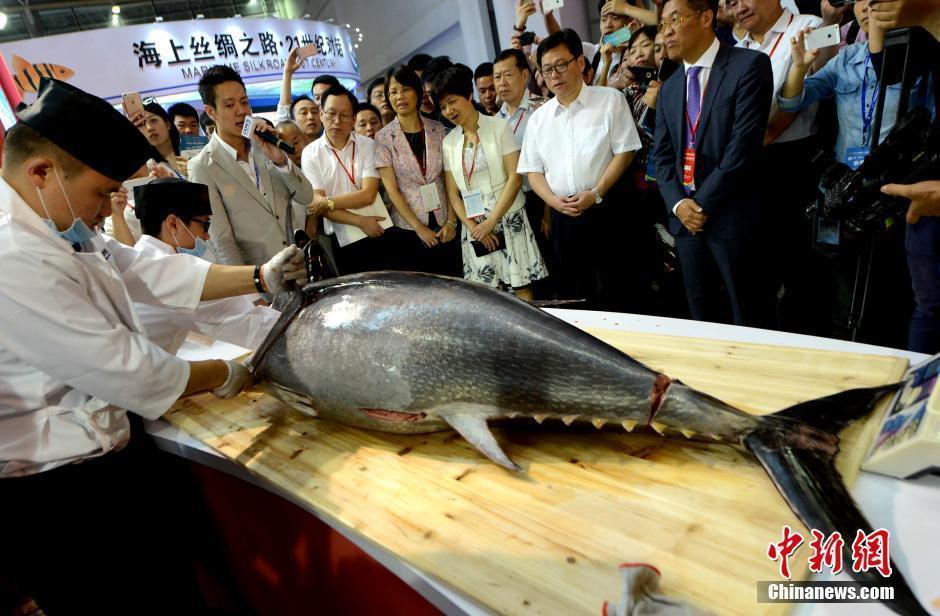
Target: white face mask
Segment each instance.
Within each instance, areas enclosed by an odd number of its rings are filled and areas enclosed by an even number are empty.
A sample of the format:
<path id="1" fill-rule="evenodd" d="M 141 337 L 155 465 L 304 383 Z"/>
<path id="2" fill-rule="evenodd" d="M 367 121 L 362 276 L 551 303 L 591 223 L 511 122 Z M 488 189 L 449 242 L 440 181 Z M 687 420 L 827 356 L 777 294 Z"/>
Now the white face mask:
<path id="1" fill-rule="evenodd" d="M 41 190 L 36 187 L 38 197 L 46 215 L 45 223 L 56 235 L 66 240 L 71 244 L 81 246 L 89 244 L 98 236 L 97 231 L 89 228 L 85 222 L 76 216 L 67 193 L 65 192 L 64 187 L 56 167 L 52 167 L 59 186 L 73 219 L 72 223 L 69 228 L 64 231 L 59 231 L 51 217 L 46 204 Z"/>

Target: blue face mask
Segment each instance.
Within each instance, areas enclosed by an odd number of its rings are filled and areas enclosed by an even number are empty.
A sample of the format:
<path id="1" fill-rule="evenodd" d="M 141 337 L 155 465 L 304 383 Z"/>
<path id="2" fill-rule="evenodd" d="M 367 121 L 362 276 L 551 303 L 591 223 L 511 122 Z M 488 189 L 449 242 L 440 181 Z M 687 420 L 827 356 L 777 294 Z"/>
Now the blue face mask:
<path id="1" fill-rule="evenodd" d="M 177 244 L 176 249 L 178 253 L 191 255 L 200 258 L 202 258 L 208 247 L 207 243 L 201 238 L 195 237 L 185 224 L 183 227 L 193 238 L 195 243 L 193 248 L 190 249 L 181 247 L 175 237 L 172 233 L 174 240 Z"/>
<path id="2" fill-rule="evenodd" d="M 61 191 L 66 202 L 70 212 L 73 217 L 73 221 L 69 228 L 61 232 L 51 218 L 42 194 L 38 187 L 36 188 L 39 199 L 47 217 L 44 221 L 53 233 L 74 245 L 90 245 L 98 236 L 98 232 L 92 229 L 81 219 L 76 216 L 70 202 L 70 199 L 65 191 L 59 175 L 56 168 L 52 167 Z"/>

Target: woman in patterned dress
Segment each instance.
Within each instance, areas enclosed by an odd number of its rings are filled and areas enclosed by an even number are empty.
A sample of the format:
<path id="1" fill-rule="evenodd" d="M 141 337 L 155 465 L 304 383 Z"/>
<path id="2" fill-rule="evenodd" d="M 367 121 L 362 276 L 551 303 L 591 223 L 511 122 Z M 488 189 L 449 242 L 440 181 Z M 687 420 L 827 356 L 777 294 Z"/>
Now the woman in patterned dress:
<path id="1" fill-rule="evenodd" d="M 468 67 L 457 65 L 444 71 L 433 80 L 432 94 L 438 102 L 445 117 L 457 126 L 445 137 L 443 145 L 445 182 L 450 203 L 462 223 L 461 242 L 464 267 L 464 278 L 494 287 L 511 287 L 517 296 L 527 301 L 533 301 L 533 282 L 547 276 L 547 271 L 525 212 L 525 200 L 521 191 L 522 179 L 516 172 L 520 149 L 507 120 L 480 114 L 472 104 L 473 76 Z M 477 257 L 474 241 L 485 247 L 488 253 Z"/>

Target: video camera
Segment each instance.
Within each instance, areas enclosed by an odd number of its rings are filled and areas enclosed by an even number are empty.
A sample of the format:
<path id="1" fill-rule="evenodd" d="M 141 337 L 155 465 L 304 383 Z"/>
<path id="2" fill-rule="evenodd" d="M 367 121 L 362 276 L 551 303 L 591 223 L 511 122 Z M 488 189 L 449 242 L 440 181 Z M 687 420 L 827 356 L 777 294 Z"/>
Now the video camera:
<path id="1" fill-rule="evenodd" d="M 835 163 L 823 173 L 819 186 L 822 195 L 807 210 L 808 215 L 817 214 L 840 222 L 842 231 L 847 238 L 855 238 L 883 228 L 887 218 L 903 215 L 909 204 L 907 199 L 885 195 L 879 191 L 882 186 L 889 183 L 910 184 L 940 176 L 940 125 L 932 121 L 928 110 L 918 106 L 901 119 L 873 153 L 855 171 L 842 163 Z"/>

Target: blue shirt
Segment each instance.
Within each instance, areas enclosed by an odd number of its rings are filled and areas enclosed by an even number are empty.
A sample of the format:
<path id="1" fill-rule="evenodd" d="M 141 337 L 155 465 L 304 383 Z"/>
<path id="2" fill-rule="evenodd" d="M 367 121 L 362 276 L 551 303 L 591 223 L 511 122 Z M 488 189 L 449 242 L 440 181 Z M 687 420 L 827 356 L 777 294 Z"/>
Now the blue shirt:
<path id="1" fill-rule="evenodd" d="M 877 102 L 878 83 L 877 76 L 870 62 L 867 41 L 846 46 L 818 72 L 806 78 L 801 95 L 794 98 L 777 97 L 780 111 L 795 113 L 818 101 L 835 96 L 838 122 L 838 130 L 835 147 L 835 157 L 841 162 L 848 164 L 847 149 L 855 147 L 861 147 L 865 141 L 865 127 L 870 134 Z M 888 85 L 879 142 L 887 136 L 895 123 L 901 84 Z M 910 106 L 924 105 L 933 111 L 933 101 L 929 90 L 921 87 L 922 79 L 918 79 L 912 88 Z M 864 85 L 864 109 L 862 102 Z"/>

